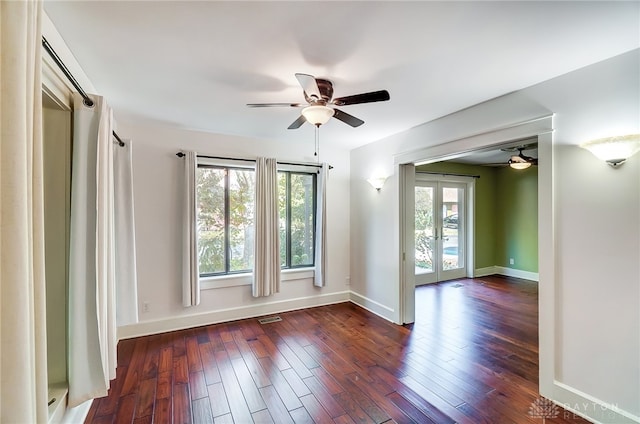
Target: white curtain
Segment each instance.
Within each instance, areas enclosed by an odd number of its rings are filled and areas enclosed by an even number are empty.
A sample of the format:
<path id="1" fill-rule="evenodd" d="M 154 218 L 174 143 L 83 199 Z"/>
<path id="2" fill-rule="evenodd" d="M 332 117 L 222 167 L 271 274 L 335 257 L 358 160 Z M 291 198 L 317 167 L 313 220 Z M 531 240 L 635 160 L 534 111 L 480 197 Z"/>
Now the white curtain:
<path id="1" fill-rule="evenodd" d="M 42 3 L 37 1 L 0 1 L 0 162 L 0 407 L 0 423 L 47 423 L 47 384 L 44 249 L 44 215 L 42 142 L 41 67 L 41 25 Z"/>
<path id="2" fill-rule="evenodd" d="M 329 167 L 325 162 L 321 168 L 318 176 L 317 189 L 316 229 L 315 248 L 315 261 L 314 286 L 320 287 L 324 287 L 326 283 L 326 264 L 327 260 L 326 247 L 326 186 Z"/>
<path id="3" fill-rule="evenodd" d="M 124 140 L 124 146 L 115 145 L 113 158 L 114 166 L 114 191 L 115 225 L 116 303 L 116 321 L 118 326 L 138 323 L 136 257 L 135 246 L 135 230 L 132 162 L 132 146 L 130 140 Z"/>
<path id="4" fill-rule="evenodd" d="M 280 265 L 279 238 L 277 161 L 272 158 L 257 158 L 256 163 L 254 220 L 255 238 L 254 244 L 253 297 L 269 296 L 280 291 Z"/>
<path id="5" fill-rule="evenodd" d="M 197 156 L 196 152 L 186 151 L 184 159 L 184 176 L 185 180 L 184 189 L 183 220 L 183 277 L 182 281 L 183 295 L 183 307 L 197 306 L 200 302 L 199 269 L 198 253 L 197 206 Z"/>
<path id="6" fill-rule="evenodd" d="M 116 355 L 115 285 L 114 198 L 112 124 L 112 114 L 103 98 L 93 95 L 93 107 L 84 106 L 81 96 L 76 95 L 74 101 L 74 125 L 71 192 L 70 253 L 69 274 L 69 406 L 73 407 L 89 399 L 106 395 L 109 387 L 109 380 L 115 378 Z"/>

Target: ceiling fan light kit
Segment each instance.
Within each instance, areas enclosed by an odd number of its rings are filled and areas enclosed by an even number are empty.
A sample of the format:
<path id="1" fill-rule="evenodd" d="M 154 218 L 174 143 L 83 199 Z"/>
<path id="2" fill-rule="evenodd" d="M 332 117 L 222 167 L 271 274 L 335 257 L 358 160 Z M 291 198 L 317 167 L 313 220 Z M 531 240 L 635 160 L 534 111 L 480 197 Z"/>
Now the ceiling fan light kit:
<path id="1" fill-rule="evenodd" d="M 640 150 L 640 134 L 629 134 L 631 135 L 617 136 L 597 139 L 582 144 L 581 147 L 589 151 L 595 156 L 615 168 L 619 166 Z"/>
<path id="2" fill-rule="evenodd" d="M 526 162 L 514 161 L 510 159 L 509 162 L 509 166 L 514 169 L 519 170 L 523 170 L 528 168 L 532 165 L 531 164 L 530 162 Z"/>
<path id="3" fill-rule="evenodd" d="M 532 165 L 537 165 L 538 161 L 537 158 L 530 157 L 523 154 L 523 150 L 526 150 L 528 146 L 517 147 L 518 153 L 519 151 L 518 155 L 512 155 L 508 161 L 509 166 L 514 169 L 519 170 L 523 170 L 528 168 Z"/>
<path id="4" fill-rule="evenodd" d="M 328 122 L 330 118 L 334 116 L 335 110 L 323 105 L 313 105 L 305 108 L 301 112 L 304 117 L 306 121 L 316 126 L 322 125 Z"/>

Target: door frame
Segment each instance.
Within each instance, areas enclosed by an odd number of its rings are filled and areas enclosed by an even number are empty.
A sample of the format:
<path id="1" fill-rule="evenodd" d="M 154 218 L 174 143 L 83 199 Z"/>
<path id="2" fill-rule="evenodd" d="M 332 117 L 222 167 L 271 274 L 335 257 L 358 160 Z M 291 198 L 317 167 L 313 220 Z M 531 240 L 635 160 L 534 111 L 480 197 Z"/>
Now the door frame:
<path id="1" fill-rule="evenodd" d="M 399 297 L 398 324 L 408 324 L 415 322 L 415 294 L 414 221 L 413 212 L 408 210 L 407 200 L 414 204 L 415 165 L 419 165 L 453 159 L 477 152 L 517 146 L 525 139 L 537 138 L 540 163 L 538 175 L 538 220 L 539 258 L 540 352 L 540 376 L 541 390 L 550 388 L 542 386 L 543 382 L 553 381 L 553 354 L 555 347 L 553 322 L 555 314 L 555 303 L 554 299 L 555 285 L 554 277 L 555 273 L 553 230 L 553 126 L 553 113 L 536 118 L 471 136 L 399 154 L 394 157 L 394 170 L 398 173 L 399 227 Z"/>
<path id="2" fill-rule="evenodd" d="M 465 263 L 463 275 L 470 278 L 474 276 L 475 263 L 474 262 L 475 252 L 474 248 L 475 232 L 474 221 L 475 223 L 475 210 L 474 206 L 475 194 L 475 182 L 476 178 L 471 176 L 451 175 L 436 173 L 425 173 L 415 172 L 414 185 L 414 191 L 419 181 L 430 182 L 436 183 L 436 188 L 441 183 L 450 183 L 464 185 L 465 189 L 464 203 L 462 207 L 464 219 L 462 226 L 464 230 L 464 259 Z M 407 212 L 416 211 L 415 210 L 415 195 L 413 198 L 413 205 L 406 204 Z M 413 285 L 431 284 L 440 281 L 436 276 L 436 281 L 431 282 L 419 283 L 415 280 Z M 414 260 L 414 270 L 415 268 L 415 236 L 414 239 L 414 247 L 412 256 Z M 415 222 L 415 212 L 413 218 Z"/>

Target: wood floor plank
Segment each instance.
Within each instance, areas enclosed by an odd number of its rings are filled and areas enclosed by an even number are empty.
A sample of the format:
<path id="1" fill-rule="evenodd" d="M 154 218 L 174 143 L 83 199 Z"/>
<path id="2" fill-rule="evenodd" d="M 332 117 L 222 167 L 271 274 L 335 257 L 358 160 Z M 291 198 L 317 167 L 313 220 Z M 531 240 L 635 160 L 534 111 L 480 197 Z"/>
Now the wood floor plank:
<path id="1" fill-rule="evenodd" d="M 173 422 L 175 424 L 189 424 L 192 422 L 191 403 L 189 396 L 189 389 L 188 384 L 178 384 L 174 385 L 172 402 Z"/>
<path id="2" fill-rule="evenodd" d="M 172 423 L 172 400 L 173 399 L 169 398 L 156 399 L 154 414 L 154 422 L 159 423 Z"/>
<path id="3" fill-rule="evenodd" d="M 240 386 L 238 382 L 227 353 L 226 351 L 217 351 L 215 354 L 216 360 L 219 366 L 222 382 L 233 419 L 238 423 L 251 422 L 251 413 L 247 404 Z"/>
<path id="4" fill-rule="evenodd" d="M 202 371 L 202 365 L 199 347 L 198 339 L 197 335 L 195 335 L 185 339 L 187 358 L 188 368 L 190 373 L 193 372 Z"/>
<path id="5" fill-rule="evenodd" d="M 208 342 L 199 344 L 199 348 L 201 357 L 206 384 L 209 385 L 220 382 L 221 380 L 220 374 L 218 368 L 213 347 L 211 346 L 210 342 Z"/>
<path id="6" fill-rule="evenodd" d="M 204 398 L 193 400 L 192 404 L 193 418 L 192 422 L 200 424 L 213 424 L 214 422 L 208 399 Z"/>
<path id="7" fill-rule="evenodd" d="M 260 394 L 260 392 L 245 364 L 243 358 L 237 358 L 230 361 L 239 383 L 244 396 L 245 401 L 252 413 L 263 409 L 266 407 L 265 402 Z"/>
<path id="8" fill-rule="evenodd" d="M 208 397 L 210 404 L 211 411 L 214 418 L 225 415 L 230 413 L 229 402 L 228 404 L 226 393 L 222 383 L 220 382 L 208 386 Z"/>
<path id="9" fill-rule="evenodd" d="M 131 394 L 125 396 L 121 398 L 116 411 L 115 416 L 115 423 L 132 423 L 135 415 L 135 410 L 137 397 L 136 394 Z"/>
<path id="10" fill-rule="evenodd" d="M 309 395 L 303 396 L 300 399 L 305 408 L 316 424 L 326 424 L 333 423 L 333 420 L 327 412 L 318 401 L 314 395 L 310 393 Z"/>
<path id="11" fill-rule="evenodd" d="M 208 394 L 204 376 L 204 372 L 200 371 L 191 372 L 189 376 L 189 380 L 191 399 L 194 400 L 203 398 L 208 396 Z"/>
<path id="12" fill-rule="evenodd" d="M 313 419 L 309 414 L 304 407 L 302 407 L 289 412 L 291 413 L 290 414 L 295 424 L 314 424 L 314 420 Z"/>
<path id="13" fill-rule="evenodd" d="M 276 365 L 271 361 L 269 357 L 259 358 L 259 362 L 267 375 L 269 375 L 272 385 L 276 390 L 288 410 L 298 409 L 302 405 L 298 397 L 295 392 L 291 387 L 286 379 Z"/>
<path id="14" fill-rule="evenodd" d="M 268 409 L 263 410 L 252 413 L 253 423 L 256 424 L 275 424 L 275 423 Z"/>
<path id="15" fill-rule="evenodd" d="M 277 423 L 288 422 L 329 424 L 334 423 L 424 423 L 451 424 L 538 423 L 528 413 L 532 402 L 538 398 L 538 331 L 537 284 L 506 277 L 490 276 L 479 279 L 460 279 L 416 288 L 416 323 L 403 326 L 395 325 L 351 303 L 344 303 L 282 313 L 282 321 L 261 325 L 255 318 L 119 341 L 116 377 L 111 383 L 108 396 L 94 401 L 87 416 L 86 423 L 177 423 L 249 424 L 255 422 Z M 561 409 L 558 417 L 547 422 L 561 424 L 583 424 L 587 421 Z"/>
<path id="16" fill-rule="evenodd" d="M 150 379 L 144 380 L 140 383 L 140 387 L 138 392 L 136 410 L 136 417 L 138 418 L 148 416 L 152 416 L 154 409 L 155 405 L 156 393 L 157 379 L 154 378 Z"/>
<path id="17" fill-rule="evenodd" d="M 272 386 L 268 386 L 260 389 L 260 392 L 266 404 L 271 416 L 275 422 L 285 424 L 293 424 L 294 422 L 289 413 L 287 408 L 278 394 L 277 390 Z"/>

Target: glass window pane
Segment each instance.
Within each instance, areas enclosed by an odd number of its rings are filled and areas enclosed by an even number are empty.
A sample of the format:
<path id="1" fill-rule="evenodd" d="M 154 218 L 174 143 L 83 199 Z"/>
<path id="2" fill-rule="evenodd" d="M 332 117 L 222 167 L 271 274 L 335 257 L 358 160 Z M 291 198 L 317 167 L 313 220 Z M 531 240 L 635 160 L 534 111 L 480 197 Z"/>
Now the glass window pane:
<path id="1" fill-rule="evenodd" d="M 225 228 L 224 209 L 224 183 L 225 171 L 221 168 L 197 168 L 197 195 L 198 205 L 197 216 L 198 238 L 198 250 L 200 269 L 200 274 L 208 274 L 225 272 L 225 262 L 224 239 Z"/>
<path id="2" fill-rule="evenodd" d="M 278 196 L 279 218 L 280 256 L 280 261 L 281 267 L 287 267 L 286 256 L 286 249 L 287 237 L 286 239 L 287 225 L 286 202 L 287 198 L 286 196 L 287 190 L 286 186 L 287 176 L 286 172 L 278 172 Z"/>
<path id="3" fill-rule="evenodd" d="M 229 169 L 229 272 L 234 272 L 251 270 L 253 266 L 254 232 L 254 196 L 255 174 L 254 170 L 233 169 Z"/>
<path id="4" fill-rule="evenodd" d="M 291 173 L 290 177 L 291 181 L 291 249 L 291 266 L 312 265 L 314 260 L 314 193 L 313 174 L 299 174 Z"/>

